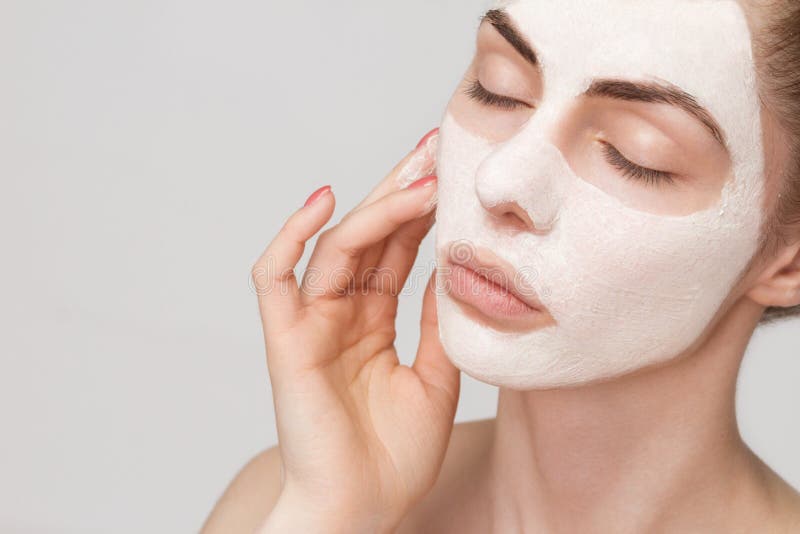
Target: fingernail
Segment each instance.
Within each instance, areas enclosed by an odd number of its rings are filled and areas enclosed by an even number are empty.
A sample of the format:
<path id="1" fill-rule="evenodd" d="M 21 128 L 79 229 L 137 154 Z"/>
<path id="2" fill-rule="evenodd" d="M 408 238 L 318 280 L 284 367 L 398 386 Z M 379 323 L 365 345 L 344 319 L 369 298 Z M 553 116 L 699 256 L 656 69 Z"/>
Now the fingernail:
<path id="1" fill-rule="evenodd" d="M 416 147 L 417 149 L 421 147 L 423 145 L 434 135 L 438 133 L 439 129 L 438 127 L 432 130 L 425 135 L 419 142 Z"/>
<path id="2" fill-rule="evenodd" d="M 430 175 L 415 181 L 406 188 L 411 189 L 429 189 L 433 191 L 427 194 L 428 198 L 419 213 L 420 216 L 429 212 L 438 205 L 438 193 L 437 189 L 433 187 L 437 182 L 438 178 L 436 175 Z"/>
<path id="3" fill-rule="evenodd" d="M 315 202 L 326 193 L 330 191 L 331 187 L 329 184 L 318 189 L 309 196 L 305 203 L 303 207 L 307 207 Z"/>
<path id="4" fill-rule="evenodd" d="M 406 165 L 399 173 L 397 177 L 397 181 L 400 187 L 405 187 L 420 178 L 432 175 L 436 172 L 436 160 L 438 148 L 438 139 L 439 129 L 435 128 L 422 139 L 415 149 L 413 155 Z"/>
<path id="5" fill-rule="evenodd" d="M 407 186 L 407 189 L 415 189 L 419 188 L 428 187 L 434 184 L 437 179 L 437 175 L 431 175 L 419 179 L 413 182 Z"/>

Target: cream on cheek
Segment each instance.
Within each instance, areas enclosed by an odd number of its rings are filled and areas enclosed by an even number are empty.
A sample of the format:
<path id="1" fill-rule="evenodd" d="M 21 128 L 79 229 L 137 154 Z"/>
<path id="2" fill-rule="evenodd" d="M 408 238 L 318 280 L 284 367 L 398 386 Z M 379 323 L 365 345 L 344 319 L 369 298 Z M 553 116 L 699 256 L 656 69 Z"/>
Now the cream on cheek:
<path id="1" fill-rule="evenodd" d="M 735 2 L 574 0 L 562 2 L 556 14 L 548 1 L 505 2 L 509 15 L 539 51 L 546 91 L 536 112 L 520 132 L 504 143 L 493 143 L 462 127 L 453 115 L 446 114 L 441 125 L 438 161 L 439 189 L 436 242 L 441 266 L 451 243 L 465 241 L 489 249 L 521 271 L 557 324 L 529 332 L 504 333 L 472 319 L 445 293 L 437 296 L 441 340 L 451 360 L 466 373 L 495 385 L 519 389 L 572 385 L 615 376 L 674 357 L 693 343 L 713 317 L 757 247 L 761 221 L 763 154 L 758 103 L 748 27 L 741 9 Z M 567 107 L 582 93 L 593 78 L 662 79 L 684 88 L 712 112 L 727 133 L 733 173 L 713 206 L 687 215 L 668 216 L 637 210 L 593 184 L 591 179 L 577 176 L 548 137 Z M 518 204 L 544 233 L 512 232 L 491 223 L 488 208 L 509 202 Z"/>

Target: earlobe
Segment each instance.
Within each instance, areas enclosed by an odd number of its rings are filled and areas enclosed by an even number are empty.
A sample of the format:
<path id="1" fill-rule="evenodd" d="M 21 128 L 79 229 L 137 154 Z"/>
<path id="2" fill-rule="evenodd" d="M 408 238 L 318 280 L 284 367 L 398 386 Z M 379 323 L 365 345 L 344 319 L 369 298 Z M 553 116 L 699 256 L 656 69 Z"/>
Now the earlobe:
<path id="1" fill-rule="evenodd" d="M 759 278 L 755 285 L 747 294 L 752 300 L 765 307 L 790 307 L 800 305 L 800 241 L 783 249 L 772 261 Z"/>

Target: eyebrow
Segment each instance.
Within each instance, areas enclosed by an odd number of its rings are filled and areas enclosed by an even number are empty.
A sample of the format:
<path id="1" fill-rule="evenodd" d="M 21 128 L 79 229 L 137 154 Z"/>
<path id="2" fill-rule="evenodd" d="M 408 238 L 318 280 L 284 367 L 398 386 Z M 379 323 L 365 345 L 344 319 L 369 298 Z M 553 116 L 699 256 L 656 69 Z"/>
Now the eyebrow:
<path id="1" fill-rule="evenodd" d="M 493 9 L 486 12 L 481 19 L 481 25 L 484 21 L 488 21 L 516 50 L 517 52 L 533 66 L 538 66 L 538 59 L 536 53 L 526 39 L 517 29 L 510 17 L 505 11 L 497 9 Z"/>
<path id="2" fill-rule="evenodd" d="M 594 80 L 583 95 L 590 97 L 602 97 L 634 102 L 659 103 L 675 106 L 683 110 L 702 123 L 720 145 L 727 150 L 726 138 L 720 126 L 709 111 L 699 104 L 695 97 L 672 84 L 661 81 L 633 81 L 614 79 Z M 485 21 L 490 23 L 507 42 L 529 63 L 538 68 L 539 62 L 536 52 L 519 30 L 506 12 L 499 9 L 491 9 L 482 16 L 481 24 Z"/>

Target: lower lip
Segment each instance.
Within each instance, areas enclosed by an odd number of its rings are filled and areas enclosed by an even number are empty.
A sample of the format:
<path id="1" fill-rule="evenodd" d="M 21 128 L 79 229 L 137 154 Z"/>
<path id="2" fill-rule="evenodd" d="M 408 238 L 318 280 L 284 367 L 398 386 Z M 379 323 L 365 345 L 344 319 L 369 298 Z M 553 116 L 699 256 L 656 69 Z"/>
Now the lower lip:
<path id="1" fill-rule="evenodd" d="M 464 266 L 452 264 L 448 276 L 449 294 L 458 300 L 470 306 L 489 318 L 506 319 L 517 319 L 540 315 L 541 311 L 528 305 L 504 288 Z"/>

